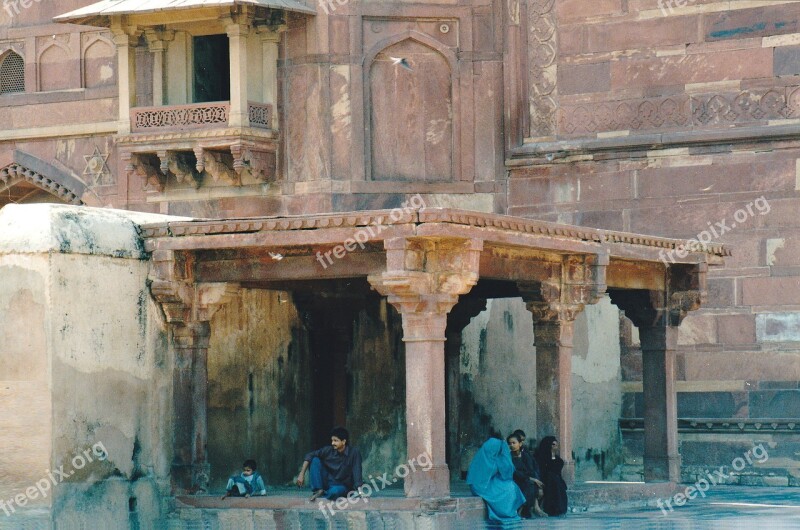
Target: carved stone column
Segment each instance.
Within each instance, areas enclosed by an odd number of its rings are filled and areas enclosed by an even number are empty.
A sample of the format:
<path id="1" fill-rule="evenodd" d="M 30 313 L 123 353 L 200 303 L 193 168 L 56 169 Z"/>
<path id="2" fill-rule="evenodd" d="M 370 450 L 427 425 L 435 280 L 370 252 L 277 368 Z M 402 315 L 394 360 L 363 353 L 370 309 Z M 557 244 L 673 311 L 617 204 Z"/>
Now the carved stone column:
<path id="1" fill-rule="evenodd" d="M 226 20 L 226 29 L 229 40 L 230 68 L 230 106 L 229 127 L 249 127 L 248 79 L 247 70 L 248 65 L 247 42 L 250 29 L 250 19 L 246 11 L 232 19 Z"/>
<path id="2" fill-rule="evenodd" d="M 404 340 L 406 348 L 406 396 L 407 454 L 409 459 L 428 454 L 433 462 L 433 468 L 427 472 L 418 468 L 405 478 L 405 492 L 408 497 L 448 497 L 450 493 L 449 474 L 446 457 L 445 366 L 445 334 L 448 313 L 458 301 L 459 296 L 468 292 L 477 283 L 479 256 L 482 246 L 482 241 L 457 239 L 411 240 L 401 238 L 386 241 L 387 259 L 387 272 L 369 277 L 370 284 L 393 304 L 402 315 Z"/>
<path id="3" fill-rule="evenodd" d="M 147 28 L 144 33 L 148 43 L 148 49 L 153 55 L 153 106 L 161 106 L 165 104 L 166 98 L 165 84 L 167 72 L 166 71 L 166 53 L 169 41 L 174 40 L 174 31 L 170 30 L 164 30 L 160 31 L 153 28 Z"/>
<path id="4" fill-rule="evenodd" d="M 559 275 L 546 282 L 534 283 L 519 283 L 519 289 L 527 308 L 533 316 L 534 340 L 536 351 L 536 379 L 537 435 L 539 439 L 549 435 L 557 436 L 560 447 L 560 455 L 565 464 L 562 474 L 567 483 L 574 483 L 575 465 L 572 453 L 572 414 L 571 365 L 575 320 L 587 304 L 597 303 L 603 296 L 606 290 L 605 271 L 608 261 L 607 256 L 571 256 L 564 259 Z"/>
<path id="5" fill-rule="evenodd" d="M 191 256 L 172 251 L 155 251 L 152 256 L 151 293 L 163 309 L 175 356 L 173 371 L 173 438 L 174 458 L 172 468 L 173 489 L 177 491 L 197 492 L 207 490 L 210 474 L 210 467 L 207 460 L 207 400 L 208 378 L 207 367 L 209 340 L 211 332 L 210 322 L 214 314 L 230 297 L 238 292 L 237 284 L 195 283 L 192 278 L 193 261 Z"/>
<path id="6" fill-rule="evenodd" d="M 271 129 L 277 130 L 278 80 L 278 71 L 279 45 L 281 38 L 281 34 L 286 30 L 286 26 L 271 27 L 267 26 L 261 26 L 257 29 L 261 37 L 262 46 L 263 70 L 263 102 L 272 106 L 272 124 L 270 124 Z"/>
<path id="7" fill-rule="evenodd" d="M 667 271 L 666 291 L 616 290 L 610 293 L 611 299 L 639 329 L 643 360 L 642 374 L 644 409 L 644 477 L 646 482 L 680 482 L 681 459 L 678 449 L 677 400 L 675 388 L 678 327 L 689 311 L 699 308 L 706 292 L 705 283 L 706 263 L 695 266 L 674 266 Z"/>
<path id="8" fill-rule="evenodd" d="M 118 122 L 118 134 L 131 134 L 130 111 L 136 102 L 136 92 L 135 51 L 141 31 L 135 26 L 124 25 L 124 20 L 120 17 L 110 25 L 114 42 L 117 48 L 119 117 Z"/>

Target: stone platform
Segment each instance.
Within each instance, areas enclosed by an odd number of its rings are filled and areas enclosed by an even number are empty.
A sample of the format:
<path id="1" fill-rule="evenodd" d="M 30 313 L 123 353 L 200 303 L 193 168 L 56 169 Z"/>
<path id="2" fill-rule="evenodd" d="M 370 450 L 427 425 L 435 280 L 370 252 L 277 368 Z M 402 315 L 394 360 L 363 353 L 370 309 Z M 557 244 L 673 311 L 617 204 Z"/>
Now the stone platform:
<path id="1" fill-rule="evenodd" d="M 307 502 L 309 493 L 295 488 L 275 488 L 265 497 L 220 499 L 220 496 L 184 496 L 175 499 L 175 508 L 167 527 L 172 530 L 217 529 L 351 528 L 356 529 L 390 528 L 405 529 L 428 528 L 444 529 L 455 528 L 483 528 L 485 524 L 485 508 L 482 499 L 472 496 L 466 483 L 459 482 L 452 485 L 450 498 L 431 500 L 410 499 L 405 497 L 401 488 L 388 488 L 369 498 L 366 504 L 363 499 L 338 511 L 335 506 Z M 569 488 L 570 512 L 597 512 L 614 509 L 651 509 L 659 498 L 668 498 L 681 489 L 672 483 L 582 483 Z"/>

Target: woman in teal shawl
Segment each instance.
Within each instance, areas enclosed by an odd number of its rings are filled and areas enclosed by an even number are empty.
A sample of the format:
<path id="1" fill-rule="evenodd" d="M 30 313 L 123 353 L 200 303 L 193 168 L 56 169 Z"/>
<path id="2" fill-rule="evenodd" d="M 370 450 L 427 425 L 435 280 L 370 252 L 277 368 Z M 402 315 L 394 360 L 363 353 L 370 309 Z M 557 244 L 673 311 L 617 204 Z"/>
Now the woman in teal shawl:
<path id="1" fill-rule="evenodd" d="M 473 459 L 468 470 L 467 481 L 474 495 L 482 497 L 488 506 L 489 519 L 499 521 L 515 520 L 519 519 L 518 510 L 526 501 L 524 495 L 513 480 L 514 468 L 509 448 L 501 439 L 491 438 L 484 443 Z"/>

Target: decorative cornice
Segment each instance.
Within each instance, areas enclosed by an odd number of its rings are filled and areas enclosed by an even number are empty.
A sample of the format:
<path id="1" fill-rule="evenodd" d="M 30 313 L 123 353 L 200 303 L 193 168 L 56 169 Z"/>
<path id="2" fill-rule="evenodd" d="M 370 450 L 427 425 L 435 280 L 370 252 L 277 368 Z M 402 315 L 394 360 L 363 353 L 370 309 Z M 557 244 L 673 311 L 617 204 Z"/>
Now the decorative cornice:
<path id="1" fill-rule="evenodd" d="M 300 216 L 273 217 L 242 219 L 186 221 L 143 225 L 143 238 L 179 237 L 193 235 L 206 235 L 226 233 L 248 233 L 268 231 L 302 230 L 343 227 L 374 226 L 385 226 L 405 224 L 441 223 L 463 225 L 607 244 L 626 244 L 665 249 L 684 247 L 692 251 L 717 256 L 731 256 L 731 250 L 720 244 L 696 244 L 681 240 L 538 221 L 517 217 L 452 209 L 424 209 L 403 211 L 386 210 Z"/>
<path id="2" fill-rule="evenodd" d="M 682 433 L 790 433 L 796 434 L 800 432 L 800 419 L 742 418 L 683 418 L 678 420 L 678 430 Z M 644 431 L 644 420 L 640 418 L 619 418 L 619 424 L 622 431 Z"/>

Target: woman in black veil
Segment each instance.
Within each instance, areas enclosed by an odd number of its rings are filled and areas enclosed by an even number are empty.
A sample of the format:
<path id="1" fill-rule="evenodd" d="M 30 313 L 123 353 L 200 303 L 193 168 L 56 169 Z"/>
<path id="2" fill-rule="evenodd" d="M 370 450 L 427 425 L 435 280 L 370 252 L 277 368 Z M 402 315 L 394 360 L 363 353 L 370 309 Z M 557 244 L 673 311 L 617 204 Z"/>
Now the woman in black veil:
<path id="1" fill-rule="evenodd" d="M 536 451 L 535 457 L 537 461 L 541 475 L 541 479 L 544 485 L 544 496 L 542 502 L 542 510 L 553 517 L 567 513 L 567 499 L 566 484 L 562 477 L 564 462 L 558 454 L 559 447 L 557 439 L 551 435 L 542 439 Z"/>

